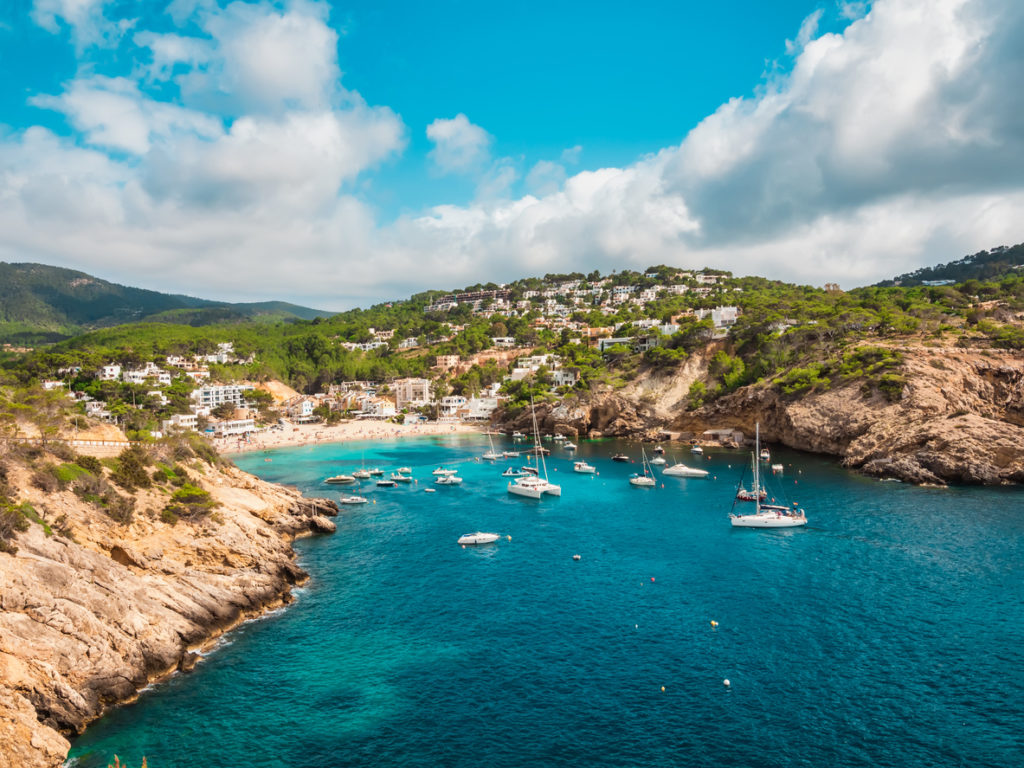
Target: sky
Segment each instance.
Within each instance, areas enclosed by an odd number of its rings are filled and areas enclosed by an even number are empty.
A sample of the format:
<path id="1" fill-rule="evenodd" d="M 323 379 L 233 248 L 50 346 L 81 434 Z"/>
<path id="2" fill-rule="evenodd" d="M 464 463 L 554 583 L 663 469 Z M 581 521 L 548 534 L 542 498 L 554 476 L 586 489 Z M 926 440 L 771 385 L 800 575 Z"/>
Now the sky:
<path id="1" fill-rule="evenodd" d="M 175 0 L 4 0 L 0 5 L 0 260 L 65 266 L 128 285 L 231 301 L 286 300 L 331 311 L 367 305 L 424 290 L 574 271 L 706 266 L 814 285 L 835 281 L 846 289 L 1024 238 L 1024 4 L 1016 0 L 799 0 L 711 2 L 577 3 L 356 0 L 352 2 Z"/>

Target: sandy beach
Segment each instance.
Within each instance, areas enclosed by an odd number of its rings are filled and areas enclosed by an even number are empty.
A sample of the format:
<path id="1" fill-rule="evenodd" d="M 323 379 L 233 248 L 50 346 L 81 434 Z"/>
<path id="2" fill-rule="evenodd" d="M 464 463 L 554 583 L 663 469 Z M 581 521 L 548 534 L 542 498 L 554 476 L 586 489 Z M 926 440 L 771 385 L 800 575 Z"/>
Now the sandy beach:
<path id="1" fill-rule="evenodd" d="M 232 437 L 215 439 L 214 444 L 218 451 L 224 453 L 238 453 L 316 444 L 363 440 L 390 440 L 413 436 L 483 432 L 483 426 L 449 423 L 427 422 L 414 425 L 409 425 L 360 420 L 352 420 L 329 426 L 322 424 L 296 425 L 290 424 L 281 429 L 261 431 L 247 440 Z"/>

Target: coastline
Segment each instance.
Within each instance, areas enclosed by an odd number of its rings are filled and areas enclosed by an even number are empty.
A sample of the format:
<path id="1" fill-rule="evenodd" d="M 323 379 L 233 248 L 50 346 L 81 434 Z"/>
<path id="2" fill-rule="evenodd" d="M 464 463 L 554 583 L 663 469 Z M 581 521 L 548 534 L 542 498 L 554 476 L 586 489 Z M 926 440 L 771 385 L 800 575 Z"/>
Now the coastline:
<path id="1" fill-rule="evenodd" d="M 230 438 L 220 438 L 212 440 L 217 452 L 227 455 L 309 445 L 367 440 L 388 440 L 405 437 L 450 434 L 483 433 L 483 426 L 454 423 L 428 422 L 412 425 L 352 420 L 329 426 L 321 424 L 298 425 L 290 424 L 280 430 L 264 431 L 249 440 Z"/>

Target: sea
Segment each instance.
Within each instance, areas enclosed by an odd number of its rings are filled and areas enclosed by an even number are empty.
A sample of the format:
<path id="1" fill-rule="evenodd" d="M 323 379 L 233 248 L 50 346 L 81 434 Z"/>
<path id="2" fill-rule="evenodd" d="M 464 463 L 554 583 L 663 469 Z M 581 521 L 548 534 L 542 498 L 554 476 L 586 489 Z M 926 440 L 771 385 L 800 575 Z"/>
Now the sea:
<path id="1" fill-rule="evenodd" d="M 341 509 L 335 534 L 296 541 L 299 563 L 312 576 L 291 605 L 235 629 L 188 674 L 175 675 L 97 721 L 72 743 L 71 759 L 78 768 L 103 768 L 117 756 L 133 768 L 146 756 L 150 768 L 524 767 L 797 766 L 1024 766 L 1024 492 L 1016 488 L 925 488 L 874 480 L 843 470 L 830 458 L 769 446 L 784 473 L 768 477 L 770 497 L 806 510 L 807 527 L 781 530 L 736 529 L 728 521 L 738 483 L 750 484 L 748 452 L 710 449 L 701 457 L 671 443 L 666 457 L 708 470 L 706 480 L 657 476 L 656 488 L 633 488 L 627 478 L 641 469 L 641 443 L 584 440 L 573 454 L 552 442 L 546 470 L 563 495 L 535 500 L 509 495 L 501 471 L 527 460 L 481 461 L 489 441 L 485 435 L 444 436 L 320 445 L 236 456 L 238 466 L 267 480 L 296 486 L 308 495 L 339 499 L 354 489 L 324 485 L 323 478 L 361 468 L 411 466 L 415 483 L 388 489 L 365 481 L 358 490 L 370 503 Z M 462 547 L 458 536 L 477 530 L 502 534 L 494 544 Z M 435 487 L 432 471 L 439 466 L 457 469 L 463 484 Z M 592 476 L 572 472 L 573 459 L 585 459 L 598 469 Z M 508 438 L 495 438 L 496 449 L 515 449 Z M 620 450 L 632 459 L 625 464 L 610 460 Z"/>

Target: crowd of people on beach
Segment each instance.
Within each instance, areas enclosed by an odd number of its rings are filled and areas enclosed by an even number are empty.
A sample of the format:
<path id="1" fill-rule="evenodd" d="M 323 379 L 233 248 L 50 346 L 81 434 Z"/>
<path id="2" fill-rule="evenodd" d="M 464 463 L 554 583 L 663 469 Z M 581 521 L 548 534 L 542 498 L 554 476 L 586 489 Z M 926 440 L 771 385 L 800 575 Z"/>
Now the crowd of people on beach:
<path id="1" fill-rule="evenodd" d="M 215 438 L 214 445 L 221 452 L 239 453 L 277 448 L 359 440 L 392 439 L 405 436 L 447 434 L 459 432 L 477 431 L 478 427 L 472 425 L 434 422 L 425 422 L 414 424 L 401 424 L 361 421 L 350 421 L 329 426 L 322 424 L 300 425 L 290 424 L 277 429 L 264 430 L 245 437 L 235 436 Z"/>

